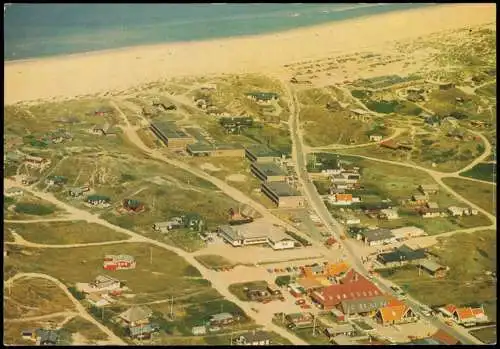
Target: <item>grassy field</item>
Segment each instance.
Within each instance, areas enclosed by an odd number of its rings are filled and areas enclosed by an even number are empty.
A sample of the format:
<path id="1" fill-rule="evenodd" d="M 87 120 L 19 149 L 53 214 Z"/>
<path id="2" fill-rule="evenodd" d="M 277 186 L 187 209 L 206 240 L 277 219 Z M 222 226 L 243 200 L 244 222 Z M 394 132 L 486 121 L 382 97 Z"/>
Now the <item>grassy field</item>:
<path id="1" fill-rule="evenodd" d="M 202 255 L 195 257 L 198 261 L 208 268 L 215 268 L 230 267 L 234 266 L 234 263 L 222 256 L 216 255 Z"/>
<path id="2" fill-rule="evenodd" d="M 4 312 L 5 318 L 20 318 L 47 315 L 53 313 L 66 311 L 74 308 L 73 304 L 65 293 L 55 284 L 48 280 L 35 278 L 29 279 L 20 279 L 15 281 L 11 287 L 10 291 L 5 287 Z"/>
<path id="3" fill-rule="evenodd" d="M 442 279 L 435 279 L 424 273 L 419 277 L 417 267 L 411 266 L 382 272 L 387 277 L 401 286 L 406 285 L 409 293 L 417 299 L 427 304 L 436 305 L 451 303 L 458 305 L 473 303 L 484 304 L 486 313 L 492 320 L 496 320 L 496 284 L 489 276 L 485 275 L 485 271 L 496 271 L 496 233 L 493 229 L 469 234 L 456 234 L 451 237 L 441 239 L 438 244 L 429 249 L 429 252 L 437 256 L 439 264 L 447 265 L 450 269 L 446 277 Z"/>
<path id="4" fill-rule="evenodd" d="M 88 340 L 92 342 L 94 341 L 105 340 L 109 337 L 104 333 L 95 325 L 88 321 L 77 316 L 64 325 L 61 331 L 65 332 L 70 336 L 73 334 L 78 333 L 83 336 Z"/>
<path id="5" fill-rule="evenodd" d="M 34 321 L 12 322 L 4 322 L 3 341 L 4 345 L 12 345 L 33 346 L 36 344 L 29 340 L 24 340 L 21 336 L 22 331 L 26 330 L 30 330 L 38 328 L 43 328 L 47 326 L 49 319 L 41 321 Z M 60 323 L 64 321 L 64 317 L 54 317 L 50 319 L 56 323 Z"/>
<path id="6" fill-rule="evenodd" d="M 267 283 L 266 281 L 262 281 L 258 280 L 260 281 L 255 281 L 243 283 L 239 283 L 233 284 L 229 286 L 229 291 L 234 294 L 237 298 L 243 301 L 247 301 L 249 300 L 246 295 L 244 288 L 261 287 L 267 287 Z"/>
<path id="7" fill-rule="evenodd" d="M 481 341 L 486 344 L 493 344 L 493 345 L 497 343 L 497 330 L 496 326 L 492 326 L 494 327 L 490 327 L 477 330 L 473 330 L 469 331 L 469 333 Z"/>
<path id="8" fill-rule="evenodd" d="M 496 182 L 496 164 L 490 163 L 479 163 L 468 171 L 460 173 L 461 176 L 473 178 L 492 182 Z"/>
<path id="9" fill-rule="evenodd" d="M 57 245 L 111 241 L 128 239 L 126 235 L 94 223 L 87 223 L 83 221 L 72 221 L 70 222 L 42 222 L 35 224 L 23 224 L 5 223 L 5 228 L 14 230 L 18 234 L 28 241 L 36 243 Z"/>
<path id="10" fill-rule="evenodd" d="M 63 212 L 54 205 L 46 201 L 26 193 L 23 196 L 15 198 L 4 197 L 4 219 L 13 220 L 25 220 L 43 218 L 53 218 L 63 214 Z"/>
<path id="11" fill-rule="evenodd" d="M 164 238 L 164 241 L 169 244 L 180 248 L 184 250 L 189 252 L 193 252 L 198 250 L 206 246 L 206 244 L 200 237 L 198 232 L 187 229 L 178 229 L 170 231 Z"/>
<path id="12" fill-rule="evenodd" d="M 320 321 L 317 321 L 315 335 L 313 335 L 313 328 L 299 328 L 289 329 L 285 327 L 280 320 L 273 319 L 273 323 L 279 326 L 284 328 L 291 333 L 302 339 L 311 345 L 331 345 L 328 339 L 324 333 L 324 329 L 327 327 Z"/>
<path id="13" fill-rule="evenodd" d="M 496 82 L 492 82 L 492 83 L 485 85 L 477 89 L 476 92 L 477 94 L 482 95 L 488 97 L 492 97 L 492 98 L 496 97 Z"/>
<path id="14" fill-rule="evenodd" d="M 204 289 L 210 286 L 208 282 L 200 278 L 200 273 L 183 259 L 173 253 L 157 247 L 141 243 L 111 245 L 74 248 L 64 253 L 57 249 L 39 249 L 23 248 L 25 255 L 17 254 L 12 254 L 5 261 L 4 277 L 9 277 L 16 272 L 32 272 L 45 273 L 59 279 L 68 286 L 72 286 L 78 282 L 88 282 L 92 280 L 98 275 L 103 273 L 102 265 L 104 254 L 128 254 L 134 256 L 137 262 L 137 267 L 133 270 L 123 270 L 112 274 L 121 280 L 136 294 L 150 294 L 148 301 L 166 298 L 170 296 L 178 296 Z M 152 264 L 150 262 L 151 253 L 153 257 Z"/>
<path id="15" fill-rule="evenodd" d="M 456 178 L 444 178 L 443 181 L 445 184 L 449 186 L 455 191 L 462 196 L 494 215 L 496 214 L 496 187 L 492 185 L 465 180 Z"/>

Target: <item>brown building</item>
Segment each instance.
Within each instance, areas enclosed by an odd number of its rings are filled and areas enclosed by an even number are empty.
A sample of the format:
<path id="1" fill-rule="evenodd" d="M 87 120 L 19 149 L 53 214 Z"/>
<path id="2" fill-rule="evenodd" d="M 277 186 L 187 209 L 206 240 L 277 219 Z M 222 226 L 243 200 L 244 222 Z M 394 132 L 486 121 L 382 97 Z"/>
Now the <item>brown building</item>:
<path id="1" fill-rule="evenodd" d="M 196 142 L 194 138 L 178 128 L 174 123 L 166 121 L 156 121 L 151 123 L 150 127 L 154 134 L 166 145 L 170 148 L 177 149 L 185 149 L 188 144 L 192 144 Z"/>
<path id="2" fill-rule="evenodd" d="M 303 196 L 295 189 L 291 187 L 288 183 L 284 182 L 263 182 L 261 188 L 261 192 L 265 194 L 269 198 L 280 208 L 297 208 L 305 206 L 305 200 Z"/>

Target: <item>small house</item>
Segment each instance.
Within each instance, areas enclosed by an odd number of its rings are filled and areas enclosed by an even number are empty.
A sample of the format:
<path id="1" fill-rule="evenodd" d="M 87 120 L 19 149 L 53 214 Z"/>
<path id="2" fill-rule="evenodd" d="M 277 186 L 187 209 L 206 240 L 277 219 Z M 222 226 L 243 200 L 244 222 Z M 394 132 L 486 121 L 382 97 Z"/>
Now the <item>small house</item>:
<path id="1" fill-rule="evenodd" d="M 80 197 L 85 193 L 83 192 L 89 191 L 89 188 L 87 187 L 72 187 L 74 188 L 69 188 L 68 191 L 69 196 L 74 197 Z"/>
<path id="2" fill-rule="evenodd" d="M 278 101 L 279 97 L 279 95 L 275 93 L 263 92 L 253 92 L 247 94 L 247 98 L 248 98 L 260 104 L 270 104 L 270 103 Z"/>
<path id="3" fill-rule="evenodd" d="M 397 209 L 393 208 L 389 209 L 381 209 L 379 213 L 379 218 L 389 220 L 398 219 L 399 217 Z"/>
<path id="4" fill-rule="evenodd" d="M 427 202 L 427 204 L 426 204 L 429 209 L 439 209 L 439 205 L 435 202 Z"/>
<path id="5" fill-rule="evenodd" d="M 55 185 L 60 186 L 66 184 L 67 180 L 67 178 L 63 176 L 51 176 L 47 178 L 46 183 L 49 185 Z"/>
<path id="6" fill-rule="evenodd" d="M 148 307 L 142 306 L 133 306 L 126 311 L 120 314 L 118 318 L 123 321 L 126 326 L 133 327 L 148 324 L 149 320 L 152 315 L 152 311 Z"/>
<path id="7" fill-rule="evenodd" d="M 426 204 L 428 200 L 428 196 L 426 195 L 418 194 L 414 194 L 413 193 L 412 198 L 413 203 L 420 205 Z"/>
<path id="8" fill-rule="evenodd" d="M 103 268 L 106 270 L 114 271 L 118 270 L 129 269 L 135 269 L 136 265 L 135 257 L 128 255 L 107 255 L 104 257 Z"/>
<path id="9" fill-rule="evenodd" d="M 21 188 L 15 187 L 11 187 L 13 188 L 6 189 L 4 193 L 5 196 L 8 197 L 13 197 L 22 196 L 24 192 Z"/>
<path id="10" fill-rule="evenodd" d="M 240 345 L 271 345 L 271 340 L 270 336 L 267 332 L 261 331 L 252 331 L 254 332 L 249 332 L 245 334 L 243 334 L 236 338 L 235 343 L 235 344 Z"/>
<path id="11" fill-rule="evenodd" d="M 418 320 L 418 316 L 416 314 L 411 308 L 404 304 L 401 303 L 396 305 L 390 305 L 380 308 L 377 312 L 375 316 L 376 321 L 380 323 L 384 326 L 415 322 Z"/>
<path id="12" fill-rule="evenodd" d="M 167 233 L 169 231 L 173 229 L 181 228 L 183 226 L 183 222 L 181 217 L 175 217 L 169 221 L 156 223 L 153 225 L 153 229 L 156 231 L 163 233 Z"/>
<path id="13" fill-rule="evenodd" d="M 382 253 L 377 256 L 377 260 L 385 266 L 390 267 L 400 266 L 406 264 L 414 264 L 419 262 L 425 260 L 426 256 L 425 251 L 421 249 L 414 250 L 405 245 L 403 245 L 393 251 L 385 253 Z"/>
<path id="14" fill-rule="evenodd" d="M 468 214 L 468 208 L 459 207 L 455 206 L 449 206 L 447 210 L 451 216 L 462 216 Z"/>
<path id="15" fill-rule="evenodd" d="M 425 195 L 431 194 L 435 194 L 439 191 L 439 187 L 438 186 L 433 184 L 427 185 L 423 184 L 418 187 L 419 190 Z"/>
<path id="16" fill-rule="evenodd" d="M 227 313 L 222 313 L 216 314 L 211 316 L 209 321 L 211 326 L 223 326 L 228 325 L 234 322 L 235 321 L 235 317 L 231 314 L 226 312 Z"/>
<path id="17" fill-rule="evenodd" d="M 89 283 L 90 288 L 96 290 L 103 291 L 112 290 L 116 290 L 121 288 L 121 283 L 119 280 L 109 276 L 105 275 L 100 275 L 96 277 L 96 278 L 93 282 Z"/>
<path id="18" fill-rule="evenodd" d="M 126 211 L 131 212 L 140 212 L 144 210 L 144 204 L 142 203 L 138 200 L 130 199 L 124 199 L 123 202 L 123 207 Z"/>
<path id="19" fill-rule="evenodd" d="M 356 332 L 356 331 L 352 324 L 348 323 L 341 323 L 337 324 L 334 324 L 330 326 L 325 329 L 325 334 L 329 339 L 333 339 L 336 336 L 340 335 L 353 336 Z"/>
<path id="20" fill-rule="evenodd" d="M 445 276 L 448 270 L 448 268 L 437 263 L 431 260 L 425 260 L 419 261 L 418 266 L 422 269 L 426 271 L 432 276 L 436 278 L 441 278 Z"/>
<path id="21" fill-rule="evenodd" d="M 196 327 L 192 327 L 192 334 L 196 336 L 201 335 L 205 335 L 207 333 L 207 329 L 206 326 L 194 326 Z"/>
<path id="22" fill-rule="evenodd" d="M 444 213 L 438 208 L 426 208 L 428 207 L 420 209 L 418 211 L 422 218 L 436 218 L 441 217 L 446 214 Z"/>
<path id="23" fill-rule="evenodd" d="M 369 140 L 370 138 L 370 141 L 376 142 L 380 142 L 383 138 L 383 136 L 379 135 L 370 135 Z"/>
<path id="24" fill-rule="evenodd" d="M 110 205 L 110 198 L 106 196 L 98 195 L 89 195 L 86 200 L 87 204 L 94 206 L 109 207 Z"/>
<path id="25" fill-rule="evenodd" d="M 298 313 L 286 314 L 285 318 L 289 324 L 292 324 L 297 327 L 308 327 L 313 325 L 313 322 L 314 318 L 312 314 L 308 312 L 303 312 L 305 313 Z"/>
<path id="26" fill-rule="evenodd" d="M 373 246 L 394 243 L 396 239 L 390 230 L 381 228 L 377 229 L 367 230 L 359 234 L 358 235 L 358 239 L 363 239 L 364 242 L 370 246 Z"/>

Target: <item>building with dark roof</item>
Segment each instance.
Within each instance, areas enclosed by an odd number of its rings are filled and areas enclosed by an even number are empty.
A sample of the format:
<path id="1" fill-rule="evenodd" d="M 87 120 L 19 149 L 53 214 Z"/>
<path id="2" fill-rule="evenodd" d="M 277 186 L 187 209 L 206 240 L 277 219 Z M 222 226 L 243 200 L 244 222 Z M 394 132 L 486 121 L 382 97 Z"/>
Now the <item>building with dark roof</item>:
<path id="1" fill-rule="evenodd" d="M 368 314 L 375 311 L 380 308 L 388 304 L 388 300 L 386 296 L 378 296 L 375 297 L 360 299 L 343 300 L 340 306 L 344 314 Z"/>
<path id="2" fill-rule="evenodd" d="M 246 156 L 250 161 L 255 162 L 261 163 L 266 162 L 272 162 L 277 159 L 281 158 L 282 154 L 276 151 L 275 151 L 264 145 L 252 145 L 245 148 L 245 152 Z"/>
<path id="3" fill-rule="evenodd" d="M 408 264 L 417 263 L 421 261 L 426 259 L 426 255 L 424 250 L 420 249 L 414 250 L 406 245 L 403 245 L 391 252 L 379 254 L 376 259 L 385 266 L 390 267 L 403 265 Z"/>
<path id="4" fill-rule="evenodd" d="M 293 208 L 304 207 L 305 203 L 305 199 L 304 198 L 299 191 L 292 187 L 286 182 L 264 182 L 261 186 L 261 192 L 265 194 L 276 205 L 281 208 Z"/>
<path id="5" fill-rule="evenodd" d="M 173 122 L 159 120 L 151 123 L 150 128 L 157 137 L 166 145 L 170 148 L 183 149 L 189 144 L 195 143 L 195 139 L 183 131 L 178 128 Z"/>
<path id="6" fill-rule="evenodd" d="M 249 332 L 241 335 L 237 337 L 234 344 L 241 345 L 269 345 L 271 344 L 271 340 L 270 336 L 267 332 L 261 331 L 252 331 L 254 332 Z"/>
<path id="7" fill-rule="evenodd" d="M 238 144 L 212 144 L 202 143 L 198 142 L 200 143 L 189 144 L 185 147 L 188 153 L 193 156 L 201 156 L 224 157 L 245 157 L 245 151 L 244 147 Z"/>
<path id="8" fill-rule="evenodd" d="M 286 172 L 277 164 L 273 162 L 267 163 L 251 163 L 251 172 L 259 179 L 264 182 L 282 182 L 286 180 Z"/>
<path id="9" fill-rule="evenodd" d="M 396 241 L 395 237 L 389 229 L 381 228 L 377 228 L 379 229 L 368 230 L 358 233 L 358 239 L 362 239 L 364 242 L 370 246 L 381 245 L 385 243 L 392 243 Z"/>

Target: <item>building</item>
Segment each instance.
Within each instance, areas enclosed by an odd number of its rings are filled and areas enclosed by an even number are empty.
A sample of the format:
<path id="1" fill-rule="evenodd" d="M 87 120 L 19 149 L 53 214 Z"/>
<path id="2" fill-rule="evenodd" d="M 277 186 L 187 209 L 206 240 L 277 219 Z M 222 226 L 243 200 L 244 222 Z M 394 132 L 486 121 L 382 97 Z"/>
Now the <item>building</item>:
<path id="1" fill-rule="evenodd" d="M 407 264 L 414 264 L 426 259 L 426 255 L 424 250 L 420 249 L 414 250 L 406 245 L 402 245 L 401 247 L 397 248 L 393 251 L 388 253 L 382 253 L 377 256 L 377 260 L 385 266 L 390 267 L 399 266 Z"/>
<path id="2" fill-rule="evenodd" d="M 432 194 L 436 194 L 439 190 L 439 186 L 437 185 L 432 184 L 428 185 L 422 184 L 424 185 L 421 185 L 417 188 L 425 195 Z"/>
<path id="3" fill-rule="evenodd" d="M 454 206 L 450 206 L 447 210 L 451 216 L 458 216 L 469 215 L 470 212 L 468 208 Z"/>
<path id="4" fill-rule="evenodd" d="M 433 209 L 439 209 L 439 205 L 435 202 L 427 202 L 426 206 L 428 207 L 426 208 Z"/>
<path id="5" fill-rule="evenodd" d="M 364 243 L 370 245 L 368 246 L 373 246 L 392 243 L 396 241 L 395 237 L 390 230 L 382 228 L 378 228 L 380 229 L 366 230 L 358 234 L 358 240 L 363 239 Z"/>
<path id="6" fill-rule="evenodd" d="M 245 148 L 245 154 L 248 159 L 252 162 L 262 163 L 267 162 L 273 162 L 281 158 L 282 154 L 276 151 L 275 151 L 264 145 L 253 145 Z"/>
<path id="7" fill-rule="evenodd" d="M 67 183 L 67 178 L 63 176 L 50 176 L 46 179 L 46 183 L 49 185 L 56 185 L 61 186 Z"/>
<path id="8" fill-rule="evenodd" d="M 483 307 L 457 307 L 454 305 L 451 304 L 439 309 L 443 314 L 447 316 L 452 318 L 455 322 L 466 327 L 470 326 L 474 326 L 481 323 L 485 323 L 489 321 L 484 311 Z"/>
<path id="9" fill-rule="evenodd" d="M 361 222 L 360 218 L 354 216 L 350 216 L 343 219 L 342 218 L 342 223 L 346 225 L 356 225 L 361 223 Z"/>
<path id="10" fill-rule="evenodd" d="M 384 326 L 400 324 L 414 322 L 418 321 L 418 315 L 409 307 L 405 304 L 393 298 L 390 303 L 385 306 L 380 308 L 376 313 L 375 318 L 376 321 Z"/>
<path id="11" fill-rule="evenodd" d="M 381 209 L 379 213 L 379 218 L 382 219 L 390 220 L 397 219 L 399 218 L 398 211 L 396 208 L 390 208 L 386 209 Z"/>
<path id="12" fill-rule="evenodd" d="M 437 263 L 431 260 L 425 260 L 419 261 L 418 266 L 428 272 L 430 275 L 436 278 L 441 278 L 445 276 L 447 272 L 448 268 Z"/>
<path id="13" fill-rule="evenodd" d="M 79 197 L 83 196 L 84 193 L 89 191 L 90 190 L 89 187 L 85 186 L 83 187 L 77 187 L 69 188 L 68 191 L 69 196 L 74 197 Z"/>
<path id="14" fill-rule="evenodd" d="M 109 197 L 100 195 L 89 195 L 86 200 L 87 204 L 94 206 L 109 207 L 110 205 L 110 201 L 111 201 Z"/>
<path id="15" fill-rule="evenodd" d="M 109 291 L 116 290 L 121 288 L 121 283 L 119 280 L 109 276 L 105 275 L 100 275 L 96 277 L 96 278 L 93 282 L 89 283 L 90 290 L 93 292 L 100 291 Z"/>
<path id="16" fill-rule="evenodd" d="M 371 114 L 369 111 L 361 109 L 357 108 L 359 109 L 351 109 L 350 112 L 350 118 L 358 120 L 364 121 L 370 118 L 370 114 Z"/>
<path id="17" fill-rule="evenodd" d="M 158 332 L 160 328 L 157 324 L 146 323 L 138 326 L 134 326 L 128 327 L 127 331 L 129 336 L 133 339 L 149 339 L 153 333 Z"/>
<path id="18" fill-rule="evenodd" d="M 328 197 L 328 200 L 331 204 L 336 205 L 350 205 L 354 201 L 353 198 L 352 194 L 333 194 Z"/>
<path id="19" fill-rule="evenodd" d="M 437 218 L 443 216 L 447 214 L 443 212 L 438 208 L 428 208 L 427 207 L 419 209 L 419 212 L 422 218 Z"/>
<path id="20" fill-rule="evenodd" d="M 310 292 L 322 289 L 324 286 L 320 281 L 313 277 L 307 276 L 306 277 L 300 278 L 297 280 L 297 284 L 303 289 L 304 289 L 307 294 L 310 294 Z"/>
<path id="21" fill-rule="evenodd" d="M 209 321 L 210 325 L 217 326 L 223 326 L 228 325 L 232 323 L 236 320 L 234 316 L 232 314 L 225 312 L 227 313 L 219 313 L 211 316 Z"/>
<path id="22" fill-rule="evenodd" d="M 105 295 L 98 293 L 91 293 L 86 296 L 86 300 L 92 305 L 96 307 L 103 307 L 110 304 L 110 301 L 103 296 Z"/>
<path id="23" fill-rule="evenodd" d="M 347 299 L 341 301 L 340 306 L 344 314 L 348 317 L 351 315 L 369 315 L 376 311 L 381 307 L 384 307 L 388 303 L 387 296 L 382 296 L 371 297 L 367 297 L 356 299 Z"/>
<path id="24" fill-rule="evenodd" d="M 236 338 L 235 343 L 235 344 L 240 345 L 271 345 L 271 341 L 270 337 L 268 333 L 263 331 L 252 331 L 254 332 L 249 332 L 245 334 L 243 334 Z"/>
<path id="25" fill-rule="evenodd" d="M 304 197 L 300 193 L 300 192 L 293 188 L 286 182 L 270 182 L 268 183 L 264 182 L 261 186 L 261 192 L 263 193 L 280 208 L 299 208 L 305 206 L 305 201 Z"/>
<path id="26" fill-rule="evenodd" d="M 246 116 L 234 116 L 232 117 L 221 117 L 219 120 L 220 125 L 229 133 L 232 133 L 239 132 L 240 129 L 243 128 L 249 127 L 253 125 L 253 118 Z"/>
<path id="27" fill-rule="evenodd" d="M 271 294 L 267 288 L 268 287 L 260 286 L 256 286 L 252 288 L 245 291 L 248 299 L 252 301 L 262 301 L 271 297 Z"/>
<path id="28" fill-rule="evenodd" d="M 259 179 L 264 182 L 285 182 L 287 174 L 279 165 L 273 162 L 263 163 L 259 163 L 256 162 L 252 163 L 250 168 L 252 173 Z"/>
<path id="29" fill-rule="evenodd" d="M 13 197 L 22 196 L 24 192 L 21 188 L 15 187 L 11 187 L 13 188 L 6 189 L 4 192 L 4 196 L 9 197 Z"/>
<path id="30" fill-rule="evenodd" d="M 423 236 L 426 236 L 427 234 L 423 229 L 413 226 L 405 226 L 407 227 L 395 228 L 397 229 L 392 229 L 391 232 L 395 237 L 397 239 L 405 239 Z"/>
<path id="31" fill-rule="evenodd" d="M 196 327 L 192 327 L 192 334 L 196 336 L 199 335 L 205 335 L 207 332 L 206 326 L 194 326 Z"/>
<path id="32" fill-rule="evenodd" d="M 156 223 L 153 225 L 153 229 L 162 233 L 166 233 L 171 230 L 174 229 L 181 228 L 183 225 L 183 221 L 181 217 L 175 217 L 169 221 Z"/>
<path id="33" fill-rule="evenodd" d="M 196 143 L 196 140 L 186 133 L 178 128 L 174 123 L 166 121 L 155 121 L 150 124 L 150 128 L 157 137 L 168 147 L 174 149 L 185 149 L 188 144 Z"/>
<path id="34" fill-rule="evenodd" d="M 381 291 L 374 284 L 358 273 L 351 269 L 340 281 L 340 283 L 326 287 L 321 290 L 312 292 L 311 299 L 320 306 L 323 310 L 330 310 L 334 308 L 340 308 L 342 302 L 349 300 L 358 300 L 379 297 L 383 295 Z M 346 309 L 350 305 L 345 303 Z"/>
<path id="35" fill-rule="evenodd" d="M 223 225 L 218 228 L 218 233 L 229 243 L 233 246 L 244 246 L 254 244 L 266 244 L 270 246 L 275 250 L 287 249 L 295 247 L 295 240 L 288 235 L 283 227 L 273 225 L 261 220 L 236 226 L 227 225 Z"/>
<path id="36" fill-rule="evenodd" d="M 242 233 L 240 231 L 237 227 L 228 225 L 222 225 L 218 227 L 217 231 L 220 236 L 234 247 L 238 246 L 242 246 L 256 244 L 263 244 L 267 243 L 268 239 L 266 232 L 249 231 Z"/>
<path id="37" fill-rule="evenodd" d="M 127 211 L 132 212 L 140 212 L 144 210 L 144 204 L 139 201 L 140 200 L 128 199 L 124 199 L 122 204 L 124 209 Z"/>
<path id="38" fill-rule="evenodd" d="M 104 258 L 103 267 L 104 269 L 113 271 L 127 269 L 135 269 L 136 265 L 135 257 L 128 255 L 106 255 Z"/>
<path id="39" fill-rule="evenodd" d="M 455 87 L 455 84 L 453 83 L 449 82 L 447 83 L 443 83 L 439 84 L 439 90 L 443 90 L 442 91 L 451 89 Z"/>
<path id="40" fill-rule="evenodd" d="M 396 150 L 400 148 L 399 147 L 398 143 L 392 140 L 386 140 L 388 141 L 381 142 L 380 145 L 382 147 L 387 148 L 392 150 Z"/>
<path id="41" fill-rule="evenodd" d="M 35 330 L 35 336 L 37 345 L 45 346 L 46 345 L 57 345 L 57 344 L 59 340 L 59 335 L 58 331 L 47 329 L 39 329 Z"/>
<path id="42" fill-rule="evenodd" d="M 185 147 L 188 153 L 193 156 L 200 156 L 223 157 L 245 157 L 245 151 L 244 147 L 238 144 L 218 144 L 220 145 L 202 143 L 198 142 L 199 143 L 189 144 Z"/>
<path id="43" fill-rule="evenodd" d="M 426 204 L 428 200 L 428 196 L 427 195 L 419 194 L 413 194 L 412 196 L 412 200 L 415 204 L 422 205 Z"/>
<path id="44" fill-rule="evenodd" d="M 292 324 L 297 327 L 312 327 L 313 325 L 314 318 L 312 314 L 308 312 L 301 312 L 303 313 L 298 313 L 286 314 L 285 318 L 289 324 Z"/>
<path id="45" fill-rule="evenodd" d="M 24 158 L 24 162 L 27 166 L 40 169 L 50 165 L 51 164 L 51 160 L 49 159 L 45 159 L 41 157 L 26 155 Z"/>
<path id="46" fill-rule="evenodd" d="M 34 176 L 24 176 L 21 181 L 23 185 L 31 185 L 37 182 L 38 180 L 38 178 Z"/>
<path id="47" fill-rule="evenodd" d="M 279 96 L 277 93 L 265 92 L 250 92 L 252 93 L 247 93 L 247 98 L 248 98 L 260 104 L 269 104 L 273 102 L 277 102 L 279 100 Z"/>
<path id="48" fill-rule="evenodd" d="M 383 136 L 379 135 L 370 135 L 369 139 L 371 140 L 369 141 L 380 142 L 383 138 Z"/>
<path id="49" fill-rule="evenodd" d="M 147 307 L 143 306 L 133 306 L 126 311 L 118 315 L 118 317 L 126 326 L 130 327 L 134 327 L 148 324 L 149 320 L 152 315 L 152 310 Z"/>

